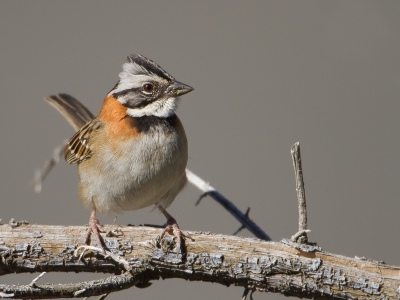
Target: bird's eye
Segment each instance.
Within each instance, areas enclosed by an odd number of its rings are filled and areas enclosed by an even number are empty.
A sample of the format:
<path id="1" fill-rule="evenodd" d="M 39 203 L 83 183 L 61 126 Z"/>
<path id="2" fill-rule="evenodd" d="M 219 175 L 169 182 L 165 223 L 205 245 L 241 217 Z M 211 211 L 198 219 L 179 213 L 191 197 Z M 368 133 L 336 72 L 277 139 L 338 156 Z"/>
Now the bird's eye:
<path id="1" fill-rule="evenodd" d="M 154 89 L 154 85 L 150 83 L 147 83 L 143 85 L 143 91 L 147 93 L 151 93 Z"/>

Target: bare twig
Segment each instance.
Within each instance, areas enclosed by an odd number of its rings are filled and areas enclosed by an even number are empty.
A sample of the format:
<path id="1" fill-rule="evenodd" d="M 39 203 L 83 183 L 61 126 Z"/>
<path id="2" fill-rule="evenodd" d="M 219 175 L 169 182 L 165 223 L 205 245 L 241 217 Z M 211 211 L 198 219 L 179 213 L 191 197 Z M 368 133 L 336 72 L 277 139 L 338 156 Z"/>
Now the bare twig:
<path id="1" fill-rule="evenodd" d="M 219 203 L 226 209 L 242 224 L 251 232 L 257 237 L 264 240 L 271 241 L 272 239 L 257 225 L 247 216 L 243 213 L 230 201 L 221 194 L 213 187 L 188 169 L 186 169 L 186 174 L 189 182 L 191 183 L 199 189 L 205 193 L 201 196 L 207 195 L 210 196 Z"/>
<path id="2" fill-rule="evenodd" d="M 307 234 L 308 231 L 307 226 L 307 213 L 305 191 L 303 177 L 302 163 L 301 160 L 300 143 L 298 142 L 292 146 L 291 151 L 292 159 L 294 168 L 296 183 L 296 188 L 298 200 L 299 218 L 299 225 L 297 233 L 291 237 L 291 242 L 303 243 L 307 243 L 308 239 Z"/>
<path id="3" fill-rule="evenodd" d="M 39 193 L 41 191 L 43 182 L 46 177 L 48 174 L 52 169 L 59 161 L 64 152 L 65 145 L 67 144 L 68 140 L 64 140 L 62 144 L 58 146 L 54 149 L 52 158 L 45 162 L 45 163 L 41 169 L 37 169 L 35 172 L 34 181 L 33 179 L 32 185 L 35 191 L 35 192 Z"/>
<path id="4" fill-rule="evenodd" d="M 254 289 L 245 288 L 245 289 L 242 296 L 241 300 L 246 300 L 248 295 L 249 295 L 250 292 L 250 300 L 253 300 L 252 293 L 253 295 Z"/>
<path id="5" fill-rule="evenodd" d="M 232 234 L 234 236 L 240 232 L 242 230 L 246 228 L 245 224 L 244 226 L 243 224 L 239 229 Z M 250 208 L 249 206 L 245 214 L 246 217 L 249 217 Z"/>
<path id="6" fill-rule="evenodd" d="M 30 282 L 29 286 L 34 287 L 36 287 L 36 282 L 48 272 L 42 272 L 40 275 L 33 279 L 31 283 Z"/>
<path id="7" fill-rule="evenodd" d="M 102 248 L 86 245 L 77 248 L 74 253 L 74 256 L 77 257 L 80 249 L 84 249 L 79 257 L 79 260 L 81 260 L 87 250 L 92 250 L 97 251 L 98 255 L 103 255 L 105 259 L 109 258 L 109 257 L 113 259 L 116 262 L 123 267 L 125 271 L 129 272 L 133 269 L 132 268 L 129 263 L 129 262 L 117 255 L 109 251 L 105 250 L 105 255 L 103 254 L 103 250 Z"/>

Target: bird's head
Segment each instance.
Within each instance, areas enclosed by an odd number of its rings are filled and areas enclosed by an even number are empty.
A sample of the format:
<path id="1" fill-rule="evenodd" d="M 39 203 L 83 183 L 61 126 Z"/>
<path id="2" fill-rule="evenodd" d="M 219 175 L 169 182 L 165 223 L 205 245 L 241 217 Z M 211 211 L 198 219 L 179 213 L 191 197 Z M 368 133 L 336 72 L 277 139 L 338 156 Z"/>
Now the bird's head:
<path id="1" fill-rule="evenodd" d="M 119 80 L 113 89 L 109 92 L 108 96 L 112 96 L 118 100 L 121 104 L 127 107 L 127 114 L 133 117 L 154 116 L 165 118 L 173 115 L 177 108 L 180 96 L 190 92 L 193 88 L 178 81 L 153 61 L 141 55 L 133 54 L 127 57 L 128 62 L 123 65 L 123 70 L 119 75 Z"/>

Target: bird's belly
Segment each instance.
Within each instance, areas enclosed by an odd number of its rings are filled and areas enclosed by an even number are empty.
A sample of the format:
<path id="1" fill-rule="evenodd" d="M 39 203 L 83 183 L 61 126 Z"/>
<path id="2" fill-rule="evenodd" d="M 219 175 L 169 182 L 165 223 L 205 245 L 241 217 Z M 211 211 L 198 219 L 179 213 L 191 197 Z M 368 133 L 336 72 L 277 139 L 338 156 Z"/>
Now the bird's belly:
<path id="1" fill-rule="evenodd" d="M 165 207 L 169 205 L 183 187 L 186 181 L 185 169 L 187 161 L 187 146 L 186 137 L 180 137 L 176 134 L 166 135 L 162 133 L 155 133 L 141 138 L 120 143 L 118 147 L 105 146 L 101 154 L 94 155 L 88 160 L 80 164 L 79 171 L 81 181 L 80 190 L 80 197 L 85 206 L 90 207 L 94 204 L 99 213 L 121 212 L 125 210 L 133 210 L 156 204 L 160 204 Z M 95 174 L 90 170 L 94 169 L 84 167 L 85 163 L 97 164 L 101 167 L 102 171 Z"/>

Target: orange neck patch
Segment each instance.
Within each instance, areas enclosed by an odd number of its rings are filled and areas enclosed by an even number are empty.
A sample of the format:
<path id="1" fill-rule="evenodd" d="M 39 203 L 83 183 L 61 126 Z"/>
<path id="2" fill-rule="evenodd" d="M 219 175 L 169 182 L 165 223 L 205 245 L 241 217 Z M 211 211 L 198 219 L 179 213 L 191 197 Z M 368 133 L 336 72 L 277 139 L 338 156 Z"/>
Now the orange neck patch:
<path id="1" fill-rule="evenodd" d="M 124 118 L 126 116 L 127 108 L 124 106 L 116 99 L 111 95 L 111 96 L 107 97 L 104 102 L 99 115 L 99 118 L 106 123 L 112 123 L 117 122 Z"/>
<path id="2" fill-rule="evenodd" d="M 105 99 L 104 103 L 100 112 L 99 117 L 103 122 L 107 124 L 108 129 L 108 133 L 111 138 L 124 138 L 122 139 L 136 138 L 139 134 L 136 128 L 135 128 L 133 119 L 127 115 L 127 108 L 111 95 Z"/>

